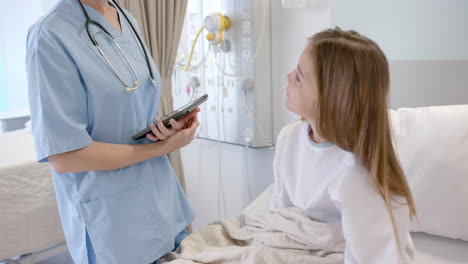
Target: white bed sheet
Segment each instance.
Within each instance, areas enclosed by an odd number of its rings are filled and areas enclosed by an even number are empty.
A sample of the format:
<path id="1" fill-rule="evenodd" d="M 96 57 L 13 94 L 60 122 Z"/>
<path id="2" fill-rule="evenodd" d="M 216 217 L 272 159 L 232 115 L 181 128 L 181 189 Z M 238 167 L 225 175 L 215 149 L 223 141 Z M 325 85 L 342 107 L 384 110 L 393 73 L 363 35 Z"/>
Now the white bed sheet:
<path id="1" fill-rule="evenodd" d="M 411 234 L 416 251 L 416 256 L 414 264 L 468 264 L 468 241 L 457 239 L 453 239 L 429 234 L 421 232 Z M 253 202 L 244 209 L 244 211 L 252 210 L 254 206 L 259 210 L 266 209 L 270 203 L 271 195 L 271 185 Z"/>
<path id="2" fill-rule="evenodd" d="M 240 243 L 240 245 L 235 246 L 230 239 L 237 235 L 231 236 L 240 230 L 231 227 L 241 228 L 240 223 L 236 222 L 236 219 L 241 219 L 253 212 L 259 215 L 268 210 L 271 197 L 271 185 L 251 203 L 242 212 L 243 217 L 218 221 L 198 231 L 193 233 L 182 242 L 182 247 L 175 252 L 167 254 L 161 263 L 214 263 L 213 258 L 216 258 L 216 263 L 233 263 L 228 260 L 249 256 L 250 258 L 250 263 L 263 263 L 265 258 L 274 253 L 267 254 L 263 251 L 249 251 L 249 245 Z M 468 242 L 466 241 L 431 235 L 424 233 L 411 233 L 416 251 L 416 256 L 414 264 L 468 264 Z M 289 217 L 289 222 L 281 223 L 281 228 L 289 224 L 295 225 L 294 217 Z M 279 241 L 271 241 L 265 235 L 262 239 L 267 239 L 262 245 L 268 245 Z M 264 232 L 259 227 L 263 225 L 257 223 L 253 225 L 253 230 Z M 278 250 L 274 252 L 276 256 L 288 253 Z M 282 233 L 270 227 L 274 225 L 266 224 L 276 233 Z M 304 228 L 304 223 L 302 223 L 297 228 Z M 247 225 L 242 227 L 247 229 L 252 228 Z M 316 263 L 314 262 L 296 262 L 299 263 Z M 296 227 L 285 229 L 283 230 L 292 230 Z M 234 239 L 237 243 L 242 240 Z M 279 247 L 282 248 L 292 248 L 290 247 Z M 243 254 L 239 253 L 244 249 Z M 306 237 L 311 238 L 308 234 Z"/>
<path id="3" fill-rule="evenodd" d="M 458 239 L 454 239 L 422 233 L 411 233 L 416 250 L 416 259 L 415 264 L 468 264 L 468 242 Z"/>
<path id="4" fill-rule="evenodd" d="M 32 135 L 24 129 L 11 132 L 0 134 L 0 254 L 0 260 L 23 254 L 40 251 L 50 246 L 65 241 L 59 218 L 51 174 L 48 163 L 37 163 Z"/>

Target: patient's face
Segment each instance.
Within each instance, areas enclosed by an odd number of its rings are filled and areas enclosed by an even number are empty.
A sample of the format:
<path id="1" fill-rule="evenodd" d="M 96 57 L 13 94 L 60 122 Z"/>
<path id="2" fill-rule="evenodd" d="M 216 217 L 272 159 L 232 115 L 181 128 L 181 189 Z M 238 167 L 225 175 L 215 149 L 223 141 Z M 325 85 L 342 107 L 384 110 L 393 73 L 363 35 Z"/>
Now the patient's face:
<path id="1" fill-rule="evenodd" d="M 312 120 L 316 120 L 317 90 L 317 83 L 311 56 L 310 55 L 310 45 L 309 45 L 303 52 L 299 60 L 297 67 L 287 75 L 288 86 L 287 84 L 287 98 L 285 104 L 287 109 L 307 119 Z"/>

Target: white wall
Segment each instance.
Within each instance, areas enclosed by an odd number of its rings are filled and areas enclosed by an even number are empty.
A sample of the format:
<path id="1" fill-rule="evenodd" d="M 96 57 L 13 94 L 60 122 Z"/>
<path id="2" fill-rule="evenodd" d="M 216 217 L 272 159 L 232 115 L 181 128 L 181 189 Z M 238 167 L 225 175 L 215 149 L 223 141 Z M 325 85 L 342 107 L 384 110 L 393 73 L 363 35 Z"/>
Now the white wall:
<path id="1" fill-rule="evenodd" d="M 467 32 L 468 22 L 468 0 L 413 0 L 409 1 L 405 0 L 379 1 L 371 0 L 334 0 L 331 15 L 331 26 L 339 26 L 345 29 L 354 29 L 376 41 L 381 47 L 390 60 L 468 60 L 468 36 Z"/>
<path id="2" fill-rule="evenodd" d="M 221 217 L 238 215 L 241 211 L 250 201 L 247 188 L 247 177 L 246 166 L 247 156 L 246 149 L 239 146 L 219 143 L 198 139 L 182 150 L 182 154 L 189 199 L 191 204 L 196 211 L 197 217 L 193 225 L 195 230 Z M 271 15 L 272 75 L 274 134 L 276 139 L 279 130 L 286 124 L 298 118 L 287 112 L 283 105 L 286 96 L 286 74 L 294 68 L 305 45 L 307 37 L 329 26 L 329 10 L 314 11 L 310 10 L 287 10 L 283 9 L 279 0 L 271 0 Z M 250 169 L 248 175 L 251 184 L 252 196 L 254 198 L 273 182 L 272 164 L 274 149 L 248 149 L 248 160 Z M 223 201 L 219 202 L 222 210 L 218 210 L 219 174 L 223 180 L 226 200 L 226 210 L 224 210 Z M 221 171 L 219 165 L 219 156 L 221 160 Z"/>
<path id="3" fill-rule="evenodd" d="M 426 106 L 445 105 L 468 104 L 468 60 L 462 61 L 409 61 L 399 60 L 397 61 L 390 61 L 390 67 L 391 81 L 389 97 L 390 107 L 394 109 L 402 107 L 417 107 Z"/>
<path id="4" fill-rule="evenodd" d="M 250 197 L 254 198 L 258 196 L 273 180 L 271 163 L 273 158 L 273 149 L 249 149 L 235 145 L 217 142 L 201 139 L 196 139 L 188 146 L 182 149 L 182 156 L 188 195 L 189 200 L 196 213 L 196 218 L 193 224 L 195 230 L 206 225 L 211 222 L 221 218 L 232 217 L 238 215 L 244 207 L 252 201 Z M 251 195 L 249 195 L 248 188 L 250 184 Z M 220 180 L 223 188 L 221 188 Z M 224 194 L 220 191 L 224 190 Z"/>
<path id="5" fill-rule="evenodd" d="M 1 110 L 14 110 L 28 107 L 27 94 L 27 85 L 25 69 L 26 39 L 28 28 L 35 22 L 41 13 L 35 10 L 41 7 L 38 3 L 31 2 L 23 0 L 21 1 L 5 1 L 2 5 L 0 12 L 0 59 L 2 59 L 5 80 L 4 81 L 5 89 L 2 94 L 7 100 Z M 19 15 L 19 9 L 23 11 Z"/>
<path id="6" fill-rule="evenodd" d="M 0 112 L 9 111 L 21 111 L 28 109 L 27 88 L 27 83 L 25 66 L 26 46 L 26 38 L 29 27 L 37 21 L 39 17 L 50 10 L 57 0 L 17 0 L 15 1 L 2 1 L 0 11 L 0 70 L 0 74 L 2 79 L 0 85 Z"/>
<path id="7" fill-rule="evenodd" d="M 293 70 L 296 66 L 300 56 L 307 42 L 307 38 L 320 31 L 330 26 L 330 12 L 326 9 L 313 10 L 309 9 L 283 9 L 280 0 L 272 0 L 272 18 L 271 22 L 272 34 L 272 81 L 274 113 L 273 118 L 274 132 L 275 140 L 282 126 L 298 118 L 295 115 L 287 111 L 284 107 L 284 102 L 286 98 L 286 74 Z"/>
<path id="8" fill-rule="evenodd" d="M 339 26 L 344 29 L 354 29 L 377 42 L 387 56 L 390 66 L 391 83 L 389 96 L 391 108 L 457 104 L 468 104 L 468 36 L 467 32 L 468 22 L 468 1 L 464 0 L 414 0 L 410 1 L 402 0 L 384 1 L 362 0 L 334 0 L 331 13 L 331 26 Z"/>

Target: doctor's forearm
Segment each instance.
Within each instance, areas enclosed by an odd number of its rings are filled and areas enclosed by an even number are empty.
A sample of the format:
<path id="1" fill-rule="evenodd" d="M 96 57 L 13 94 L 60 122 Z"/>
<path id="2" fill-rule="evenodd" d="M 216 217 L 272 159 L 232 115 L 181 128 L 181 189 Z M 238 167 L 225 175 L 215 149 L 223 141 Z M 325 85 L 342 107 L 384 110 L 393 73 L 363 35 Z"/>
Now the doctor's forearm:
<path id="1" fill-rule="evenodd" d="M 156 157 L 166 154 L 171 151 L 165 146 L 164 141 L 160 141 L 154 143 L 134 145 L 116 144 L 98 142 L 94 142 L 90 145 L 84 148 L 69 152 L 54 155 L 49 157 L 49 162 L 54 170 L 59 173 L 79 172 L 101 170 L 110 170 L 122 168 Z"/>

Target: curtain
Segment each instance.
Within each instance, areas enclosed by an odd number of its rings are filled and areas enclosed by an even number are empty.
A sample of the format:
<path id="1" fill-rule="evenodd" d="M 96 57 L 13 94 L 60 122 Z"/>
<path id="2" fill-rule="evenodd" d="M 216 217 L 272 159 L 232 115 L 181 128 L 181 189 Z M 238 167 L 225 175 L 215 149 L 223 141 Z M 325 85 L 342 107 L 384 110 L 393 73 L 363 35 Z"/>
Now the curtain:
<path id="1" fill-rule="evenodd" d="M 173 111 L 172 80 L 172 76 L 183 25 L 188 0 L 120 0 L 119 3 L 133 15 L 137 20 L 144 40 L 149 50 L 159 69 L 162 80 L 161 102 L 159 106 L 158 113 L 161 117 Z M 178 150 L 169 154 L 169 158 L 181 185 L 185 192 L 187 193 L 181 158 L 180 151 Z"/>

